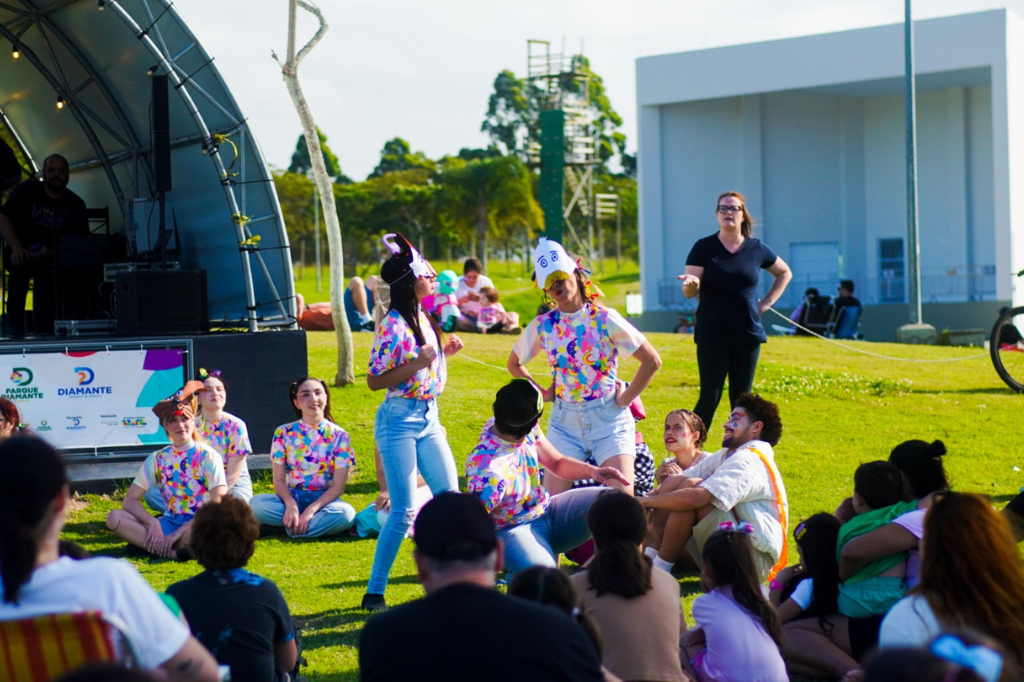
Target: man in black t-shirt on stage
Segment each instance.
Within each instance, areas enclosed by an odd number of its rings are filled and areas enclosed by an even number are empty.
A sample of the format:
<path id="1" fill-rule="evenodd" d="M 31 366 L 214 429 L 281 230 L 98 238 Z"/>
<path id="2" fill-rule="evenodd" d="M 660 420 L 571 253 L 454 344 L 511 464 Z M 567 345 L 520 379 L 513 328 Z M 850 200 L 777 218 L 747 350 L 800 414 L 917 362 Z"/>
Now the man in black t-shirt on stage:
<path id="1" fill-rule="evenodd" d="M 416 547 L 414 554 L 419 579 L 428 596 L 371 617 L 362 631 L 359 646 L 360 677 L 362 681 L 415 680 L 486 680 L 490 682 L 603 681 L 598 654 L 580 626 L 555 608 L 504 595 L 494 589 L 495 571 L 500 570 L 503 551 L 485 507 L 475 496 L 445 491 L 426 504 L 416 518 L 414 536 Z"/>
<path id="2" fill-rule="evenodd" d="M 34 297 L 35 330 L 52 335 L 55 303 L 54 282 L 55 253 L 59 236 L 89 234 L 85 201 L 67 187 L 69 176 L 69 164 L 63 156 L 54 153 L 44 160 L 42 182 L 31 179 L 17 186 L 0 210 L 0 234 L 4 241 L 4 265 L 9 275 L 8 282 L 5 336 L 19 338 L 25 335 L 25 306 L 30 279 L 37 278 Z"/>

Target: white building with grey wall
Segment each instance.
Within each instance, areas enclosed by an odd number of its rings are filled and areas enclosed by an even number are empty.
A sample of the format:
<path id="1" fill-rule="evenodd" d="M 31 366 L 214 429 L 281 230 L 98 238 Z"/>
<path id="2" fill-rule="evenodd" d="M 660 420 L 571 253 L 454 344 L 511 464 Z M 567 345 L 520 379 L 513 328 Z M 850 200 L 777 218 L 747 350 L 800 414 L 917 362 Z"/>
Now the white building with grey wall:
<path id="1" fill-rule="evenodd" d="M 695 239 L 716 232 L 715 199 L 724 190 L 740 190 L 759 224 L 755 232 L 792 266 L 794 278 L 778 309 L 794 306 L 808 286 L 833 294 L 839 279 L 853 279 L 865 308 L 862 325 L 869 339 L 892 340 L 896 328 L 907 321 L 906 216 L 903 25 L 896 25 L 642 58 L 637 63 L 640 248 L 646 329 L 670 328 L 685 305 L 675 280 Z M 1024 22 L 1013 11 L 1002 9 L 915 22 L 921 272 L 924 319 L 938 328 L 990 327 L 999 305 L 1024 304 L 1024 283 L 1011 275 L 1024 267 Z"/>

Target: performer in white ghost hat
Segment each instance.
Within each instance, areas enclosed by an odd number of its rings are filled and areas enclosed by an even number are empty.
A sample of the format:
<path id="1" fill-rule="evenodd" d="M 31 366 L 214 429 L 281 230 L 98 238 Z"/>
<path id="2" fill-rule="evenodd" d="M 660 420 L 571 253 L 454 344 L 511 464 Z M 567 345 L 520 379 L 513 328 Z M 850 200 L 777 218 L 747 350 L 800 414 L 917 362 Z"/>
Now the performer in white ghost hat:
<path id="1" fill-rule="evenodd" d="M 646 387 L 661 364 L 660 357 L 643 335 L 616 311 L 599 303 L 600 292 L 587 275 L 557 242 L 541 237 L 533 254 L 535 283 L 543 290 L 545 302 L 554 309 L 533 319 L 510 354 L 507 367 L 513 376 L 534 379 L 524 365 L 543 351 L 552 369 L 552 383 L 538 383 L 548 401 L 555 401 L 546 435 L 551 444 L 565 455 L 584 462 L 590 455 L 599 467 L 612 466 L 633 481 L 635 450 L 635 425 L 629 405 Z M 628 386 L 617 380 L 619 359 L 635 355 L 641 364 Z M 572 485 L 547 472 L 544 484 L 553 495 L 566 490 Z M 609 485 L 633 494 L 633 486 L 610 480 Z"/>

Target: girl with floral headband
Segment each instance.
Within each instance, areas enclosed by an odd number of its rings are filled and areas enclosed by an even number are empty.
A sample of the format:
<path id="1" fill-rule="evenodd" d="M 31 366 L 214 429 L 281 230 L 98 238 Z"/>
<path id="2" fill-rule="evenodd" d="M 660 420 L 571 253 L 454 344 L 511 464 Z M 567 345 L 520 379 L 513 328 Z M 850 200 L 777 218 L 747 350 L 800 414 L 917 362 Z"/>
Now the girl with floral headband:
<path id="1" fill-rule="evenodd" d="M 298 420 L 281 426 L 275 430 L 271 447 L 274 493 L 256 495 L 249 501 L 254 515 L 262 524 L 284 528 L 288 536 L 311 538 L 335 535 L 348 530 L 354 523 L 356 512 L 352 505 L 340 499 L 344 491 L 350 468 L 356 464 L 348 433 L 335 423 L 330 408 L 330 396 L 326 383 L 320 379 L 307 377 L 289 384 L 288 394 Z"/>
<path id="2" fill-rule="evenodd" d="M 196 418 L 196 438 L 215 449 L 222 457 L 224 462 L 228 494 L 248 502 L 253 496 L 252 482 L 246 461 L 252 450 L 245 422 L 235 416 L 224 411 L 227 385 L 220 370 L 209 371 L 200 367 L 198 378 L 205 388 L 197 393 L 199 412 Z M 161 512 L 166 511 L 158 489 L 150 489 L 143 498 L 150 508 Z"/>
<path id="3" fill-rule="evenodd" d="M 107 518 L 107 526 L 128 543 L 161 557 L 189 558 L 187 547 L 194 513 L 206 502 L 218 502 L 227 490 L 222 457 L 212 448 L 195 440 L 196 393 L 205 389 L 200 381 L 190 381 L 172 396 L 157 403 L 153 409 L 171 442 L 168 446 L 149 455 L 140 468 L 138 474 L 127 492 L 121 509 L 111 511 Z M 152 488 L 159 490 L 166 513 L 156 519 L 140 504 L 144 494 Z"/>
<path id="4" fill-rule="evenodd" d="M 661 364 L 660 357 L 645 337 L 616 311 L 605 307 L 598 302 L 600 293 L 576 262 L 570 259 L 560 244 L 542 237 L 533 255 L 536 282 L 554 308 L 531 322 L 512 350 L 507 365 L 512 376 L 534 380 L 525 365 L 538 354 L 544 353 L 552 371 L 554 381 L 545 389 L 545 400 L 555 402 L 546 434 L 552 445 L 566 456 L 583 462 L 591 455 L 597 465 L 614 467 L 633 480 L 635 451 L 635 424 L 629 409 L 630 404 L 646 387 Z M 632 355 L 641 363 L 632 381 L 626 386 L 616 383 L 619 360 Z M 553 493 L 563 492 L 572 484 L 552 476 L 544 484 Z M 609 485 L 633 494 L 633 486 L 610 480 Z"/>
<path id="5" fill-rule="evenodd" d="M 389 234 L 384 236 L 384 243 L 393 255 L 382 265 L 380 276 L 390 287 L 389 311 L 380 321 L 370 356 L 367 383 L 371 390 L 386 390 L 385 399 L 376 414 L 374 436 L 379 452 L 390 497 L 391 511 L 378 539 L 370 579 L 362 603 L 363 608 L 374 611 L 386 608 L 384 593 L 390 571 L 415 512 L 414 497 L 417 470 L 435 496 L 444 491 L 458 491 L 458 482 L 454 459 L 438 417 L 437 399 L 444 389 L 446 381 L 446 358 L 458 353 L 464 345 L 454 333 L 445 342 L 436 321 L 422 310 L 420 301 L 432 293 L 436 272 L 401 234 Z"/>

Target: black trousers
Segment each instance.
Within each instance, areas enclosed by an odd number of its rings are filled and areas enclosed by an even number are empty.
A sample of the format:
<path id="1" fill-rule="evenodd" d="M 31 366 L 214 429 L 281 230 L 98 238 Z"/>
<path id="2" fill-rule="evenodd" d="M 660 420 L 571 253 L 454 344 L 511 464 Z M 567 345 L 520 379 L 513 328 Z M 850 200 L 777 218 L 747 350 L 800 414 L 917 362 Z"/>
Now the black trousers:
<path id="1" fill-rule="evenodd" d="M 697 356 L 700 384 L 699 398 L 694 411 L 702 420 L 710 433 L 714 415 L 722 396 L 725 379 L 729 381 L 730 408 L 741 394 L 751 391 L 761 347 L 760 343 L 732 345 L 713 342 L 697 343 Z"/>

